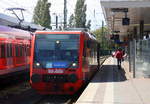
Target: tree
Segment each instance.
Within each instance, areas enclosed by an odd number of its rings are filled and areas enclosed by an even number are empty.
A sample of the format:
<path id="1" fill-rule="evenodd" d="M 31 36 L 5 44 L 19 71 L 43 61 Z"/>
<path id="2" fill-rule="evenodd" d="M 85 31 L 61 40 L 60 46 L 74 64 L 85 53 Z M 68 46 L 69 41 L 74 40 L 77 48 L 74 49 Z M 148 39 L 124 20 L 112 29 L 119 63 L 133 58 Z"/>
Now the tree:
<path id="1" fill-rule="evenodd" d="M 73 14 L 72 14 L 69 19 L 69 27 L 75 27 L 75 18 Z"/>
<path id="2" fill-rule="evenodd" d="M 85 28 L 86 26 L 86 11 L 87 5 L 85 5 L 85 0 L 77 0 L 76 4 L 75 13 L 75 23 L 76 27 L 81 28 Z"/>
<path id="3" fill-rule="evenodd" d="M 90 30 L 91 26 L 91 21 L 90 19 L 87 23 L 86 27 Z"/>
<path id="4" fill-rule="evenodd" d="M 36 7 L 34 9 L 33 22 L 36 24 L 38 24 L 44 27 L 51 28 L 50 23 L 51 25 L 51 18 L 49 9 L 51 5 L 52 4 L 47 2 L 49 1 L 45 0 L 39 0 L 37 3 Z"/>
<path id="5" fill-rule="evenodd" d="M 103 34 L 102 31 L 102 27 L 92 32 L 96 35 L 97 40 L 101 43 L 101 48 L 104 49 L 109 49 L 110 47 L 109 40 L 108 39 L 109 35 L 108 37 L 109 30 L 105 27 L 103 27 Z"/>

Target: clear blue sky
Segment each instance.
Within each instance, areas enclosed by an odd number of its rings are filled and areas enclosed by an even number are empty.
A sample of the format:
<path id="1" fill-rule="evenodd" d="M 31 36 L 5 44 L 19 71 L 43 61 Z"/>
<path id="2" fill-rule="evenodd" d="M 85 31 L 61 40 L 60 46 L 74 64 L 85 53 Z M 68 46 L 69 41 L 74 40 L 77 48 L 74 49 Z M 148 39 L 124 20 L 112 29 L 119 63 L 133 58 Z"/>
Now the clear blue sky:
<path id="1" fill-rule="evenodd" d="M 6 10 L 6 8 L 17 7 L 23 8 L 27 10 L 24 13 L 25 17 L 25 21 L 31 22 L 34 8 L 37 2 L 37 0 L 0 0 L 0 13 L 4 13 L 5 14 L 10 15 L 12 16 L 11 12 Z M 92 30 L 93 30 L 100 27 L 101 25 L 101 21 L 104 20 L 103 14 L 101 13 L 103 13 L 100 5 L 100 0 L 86 0 L 87 8 L 87 21 L 91 19 L 92 23 L 92 27 L 91 25 Z M 54 13 L 56 13 L 59 17 L 59 21 L 63 21 L 63 8 L 64 0 L 49 0 L 49 1 L 52 5 L 50 9 L 52 18 L 52 22 L 55 22 L 54 17 Z M 68 19 L 69 17 L 72 13 L 74 13 L 75 6 L 76 2 L 76 0 L 67 0 L 67 5 L 68 15 Z"/>

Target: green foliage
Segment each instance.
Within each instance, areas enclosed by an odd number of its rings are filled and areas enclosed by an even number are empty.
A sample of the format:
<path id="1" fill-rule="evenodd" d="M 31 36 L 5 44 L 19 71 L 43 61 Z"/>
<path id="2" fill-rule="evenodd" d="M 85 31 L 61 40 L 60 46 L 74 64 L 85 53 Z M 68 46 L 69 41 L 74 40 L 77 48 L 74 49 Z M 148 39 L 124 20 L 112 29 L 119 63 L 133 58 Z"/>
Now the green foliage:
<path id="1" fill-rule="evenodd" d="M 72 14 L 69 19 L 69 27 L 75 27 L 75 18 L 73 14 Z"/>
<path id="2" fill-rule="evenodd" d="M 90 30 L 91 25 L 91 21 L 90 19 L 87 23 L 86 28 L 88 28 Z"/>
<path id="3" fill-rule="evenodd" d="M 51 28 L 50 23 L 51 25 L 51 18 L 49 9 L 51 5 L 50 2 L 49 4 L 47 0 L 39 0 L 37 3 L 36 7 L 34 9 L 33 22 L 36 24 L 38 24 L 44 27 Z"/>
<path id="4" fill-rule="evenodd" d="M 85 5 L 85 0 L 77 0 L 76 4 L 75 13 L 75 24 L 77 28 L 85 28 L 86 26 L 86 13 L 87 5 Z"/>
<path id="5" fill-rule="evenodd" d="M 109 34 L 109 30 L 105 27 L 104 26 L 102 30 L 102 27 L 92 32 L 96 35 L 97 40 L 100 42 L 102 50 L 103 49 L 110 49 L 110 40 L 108 40 L 109 35 L 108 37 Z"/>

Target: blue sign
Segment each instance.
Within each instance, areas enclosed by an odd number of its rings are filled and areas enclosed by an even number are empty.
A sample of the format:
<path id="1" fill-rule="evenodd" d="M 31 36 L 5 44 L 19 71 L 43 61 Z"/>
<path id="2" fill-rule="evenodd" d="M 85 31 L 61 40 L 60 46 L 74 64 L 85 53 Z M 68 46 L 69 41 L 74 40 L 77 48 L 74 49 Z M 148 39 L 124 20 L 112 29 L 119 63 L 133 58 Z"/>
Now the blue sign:
<path id="1" fill-rule="evenodd" d="M 48 62 L 47 64 L 46 62 L 46 68 L 52 68 L 52 62 Z"/>
<path id="2" fill-rule="evenodd" d="M 53 62 L 52 67 L 55 68 L 67 68 L 68 67 L 68 63 L 66 62 Z"/>

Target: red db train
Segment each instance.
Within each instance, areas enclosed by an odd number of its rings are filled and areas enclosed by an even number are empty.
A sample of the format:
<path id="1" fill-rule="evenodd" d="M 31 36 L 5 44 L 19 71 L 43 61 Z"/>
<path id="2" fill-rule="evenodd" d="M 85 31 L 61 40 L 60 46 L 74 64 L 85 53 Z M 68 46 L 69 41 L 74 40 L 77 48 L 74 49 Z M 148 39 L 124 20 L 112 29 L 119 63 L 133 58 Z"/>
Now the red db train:
<path id="1" fill-rule="evenodd" d="M 4 26 L 0 26 L 0 78 L 4 78 L 10 76 L 11 76 L 19 72 L 23 72 L 28 70 L 26 69 L 29 68 L 30 51 L 31 35 L 30 33 L 22 30 L 16 29 L 10 27 Z"/>
<path id="2" fill-rule="evenodd" d="M 32 40 L 31 46 L 30 77 L 30 81 L 32 88 L 36 89 L 40 94 L 67 94 L 71 95 L 78 91 L 85 83 L 89 81 L 91 77 L 97 69 L 97 67 L 99 63 L 99 54 L 97 50 L 98 50 L 99 44 L 96 40 L 94 36 L 87 32 L 79 31 L 37 31 L 33 37 Z"/>

